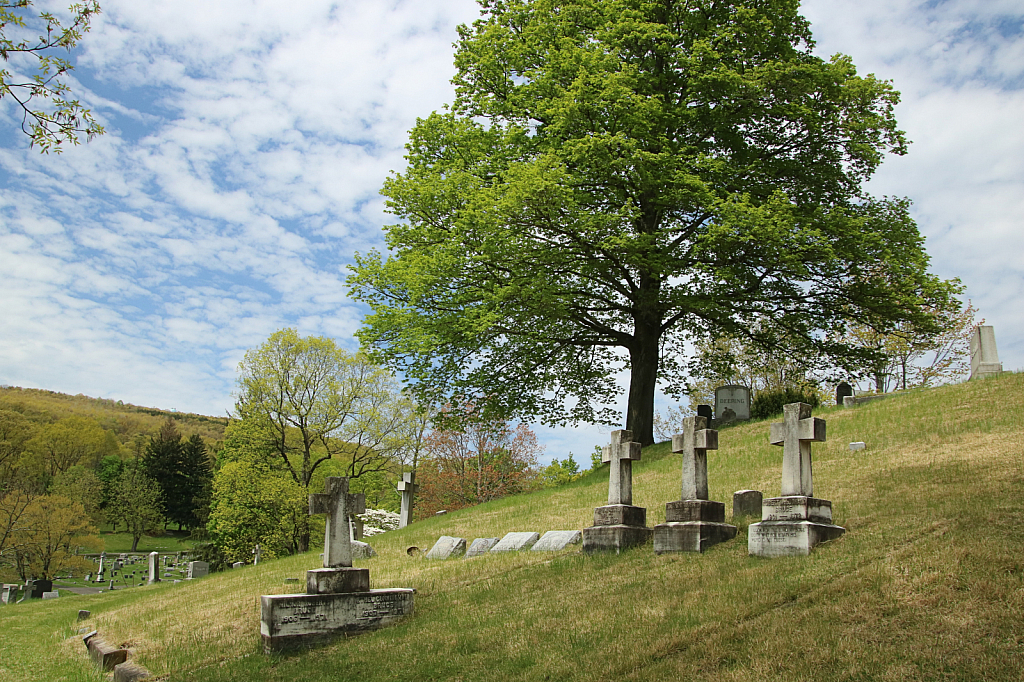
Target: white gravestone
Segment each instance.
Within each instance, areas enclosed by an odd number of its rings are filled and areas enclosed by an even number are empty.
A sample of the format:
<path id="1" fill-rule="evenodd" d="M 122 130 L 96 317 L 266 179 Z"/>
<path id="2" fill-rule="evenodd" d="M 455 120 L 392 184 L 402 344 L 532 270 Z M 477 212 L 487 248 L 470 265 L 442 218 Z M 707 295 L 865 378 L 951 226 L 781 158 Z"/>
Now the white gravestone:
<path id="1" fill-rule="evenodd" d="M 492 547 L 490 551 L 495 553 L 528 550 L 539 540 L 539 533 L 533 532 L 509 532 L 497 543 Z"/>
<path id="2" fill-rule="evenodd" d="M 580 544 L 582 540 L 582 533 L 578 530 L 554 530 L 546 532 L 531 548 L 531 551 L 560 551 L 565 549 L 571 545 Z"/>
<path id="3" fill-rule="evenodd" d="M 352 544 L 349 526 L 350 513 L 360 504 L 356 496 L 348 493 L 349 478 L 329 477 L 325 481 L 325 493 L 309 495 L 309 514 L 325 514 L 327 518 L 322 568 L 307 571 L 305 594 L 265 595 L 261 597 L 261 634 L 266 653 L 287 649 L 307 647 L 328 641 L 345 632 L 378 629 L 412 614 L 414 589 L 409 588 L 369 589 L 369 569 L 352 567 Z"/>
<path id="4" fill-rule="evenodd" d="M 762 508 L 762 522 L 751 524 L 748 530 L 748 554 L 769 557 L 807 555 L 817 544 L 840 537 L 846 530 L 832 523 L 832 510 L 830 501 L 813 497 L 811 443 L 826 441 L 826 421 L 811 416 L 811 407 L 803 403 L 795 403 L 784 406 L 784 422 L 770 425 L 770 444 L 783 446 L 782 497 L 765 499 Z"/>
<path id="5" fill-rule="evenodd" d="M 607 505 L 595 508 L 595 525 L 582 530 L 584 552 L 613 551 L 617 553 L 626 548 L 645 544 L 650 538 L 652 531 L 646 527 L 646 509 L 632 505 L 632 462 L 641 459 L 641 444 L 632 441 L 632 432 L 624 430 L 612 431 L 610 445 L 603 447 L 602 462 L 609 463 L 609 493 Z"/>
<path id="6" fill-rule="evenodd" d="M 412 522 L 413 512 L 414 496 L 420 486 L 415 483 L 415 471 L 402 473 L 402 479 L 397 486 L 397 491 L 401 493 L 401 504 L 399 528 L 403 528 L 407 526 Z"/>
<path id="7" fill-rule="evenodd" d="M 1002 365 L 999 361 L 993 327 L 986 325 L 976 327 L 973 332 L 970 341 L 971 370 L 970 379 L 983 378 L 1000 374 L 1002 370 Z"/>
<path id="8" fill-rule="evenodd" d="M 736 421 L 745 421 L 750 419 L 750 389 L 741 385 L 725 385 L 717 388 L 715 392 L 715 407 L 714 411 L 716 423 L 724 424 Z"/>
<path id="9" fill-rule="evenodd" d="M 158 553 L 154 551 L 149 554 L 148 575 L 147 583 L 152 584 L 156 582 L 160 582 L 158 562 Z"/>
<path id="10" fill-rule="evenodd" d="M 254 548 L 252 552 L 254 558 L 253 565 L 258 565 L 261 557 L 261 550 L 259 545 L 257 544 Z"/>
<path id="11" fill-rule="evenodd" d="M 707 428 L 706 417 L 686 417 L 683 421 L 683 433 L 673 436 L 673 453 L 682 455 L 682 475 L 681 500 L 666 503 L 666 523 L 655 526 L 653 536 L 655 554 L 671 552 L 702 552 L 712 545 L 732 539 L 736 535 L 737 527 L 724 523 L 725 507 L 724 503 L 709 500 L 707 468 L 707 450 L 718 450 L 718 431 Z"/>
<path id="12" fill-rule="evenodd" d="M 425 556 L 426 559 L 438 559 L 442 560 L 462 556 L 466 550 L 466 541 L 464 538 L 448 536 L 441 536 L 430 550 Z"/>
<path id="13" fill-rule="evenodd" d="M 481 556 L 489 552 L 500 540 L 500 538 L 477 538 L 471 543 L 464 556 L 465 559 Z"/>

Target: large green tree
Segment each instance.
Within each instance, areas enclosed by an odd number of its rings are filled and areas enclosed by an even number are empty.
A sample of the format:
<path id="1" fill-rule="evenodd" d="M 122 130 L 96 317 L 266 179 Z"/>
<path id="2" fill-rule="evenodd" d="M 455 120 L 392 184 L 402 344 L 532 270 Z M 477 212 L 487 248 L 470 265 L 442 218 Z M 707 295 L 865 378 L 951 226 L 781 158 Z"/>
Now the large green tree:
<path id="1" fill-rule="evenodd" d="M 358 336 L 374 356 L 405 373 L 420 401 L 439 405 L 461 396 L 485 410 L 558 424 L 570 421 L 621 423 L 609 406 L 617 396 L 616 374 L 626 368 L 630 374 L 625 424 L 643 444 L 653 442 L 654 395 L 659 380 L 672 395 L 681 391 L 687 363 L 682 359 L 687 339 L 728 335 L 758 339 L 760 327 L 796 340 L 794 353 L 804 348 L 862 365 L 867 351 L 835 341 L 849 319 L 886 330 L 898 322 L 929 326 L 919 306 L 946 293 L 941 283 L 927 274 L 923 241 L 903 202 L 873 201 L 860 188 L 888 153 L 903 154 L 907 144 L 892 114 L 899 95 L 886 81 L 858 75 L 849 57 L 816 58 L 809 26 L 792 0 L 481 0 L 482 19 L 458 30 L 454 103 L 417 122 L 407 146 L 408 168 L 385 183 L 388 210 L 403 220 L 385 229 L 389 252 L 360 255 L 349 282 L 355 297 L 373 308 Z"/>

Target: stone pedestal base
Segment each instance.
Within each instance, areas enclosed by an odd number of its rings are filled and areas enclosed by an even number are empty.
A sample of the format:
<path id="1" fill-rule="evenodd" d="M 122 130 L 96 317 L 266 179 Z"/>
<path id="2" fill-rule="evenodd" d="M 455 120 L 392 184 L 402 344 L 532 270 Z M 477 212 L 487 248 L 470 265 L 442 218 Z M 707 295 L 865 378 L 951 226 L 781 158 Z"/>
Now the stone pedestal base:
<path id="1" fill-rule="evenodd" d="M 290 649 L 309 647 L 329 641 L 338 634 L 378 629 L 395 623 L 413 612 L 415 590 L 408 588 L 390 588 L 338 594 L 311 594 L 265 595 L 261 597 L 261 633 L 265 653 Z"/>
<path id="2" fill-rule="evenodd" d="M 651 539 L 652 529 L 646 527 L 646 509 L 629 505 L 607 505 L 595 509 L 595 525 L 582 530 L 583 551 L 587 553 L 606 551 L 618 553 L 624 549 L 645 544 Z"/>
<path id="3" fill-rule="evenodd" d="M 782 556 L 806 556 L 817 544 L 838 538 L 845 532 L 844 528 L 832 524 L 831 501 L 803 496 L 789 496 L 763 500 L 762 522 L 748 526 L 748 554 L 755 556 L 773 557 Z"/>
<path id="4" fill-rule="evenodd" d="M 363 568 L 340 567 L 307 570 L 307 594 L 327 594 L 357 592 L 365 592 L 369 590 L 369 569 Z"/>
<path id="5" fill-rule="evenodd" d="M 666 523 L 655 526 L 653 534 L 655 554 L 671 552 L 702 552 L 712 545 L 735 538 L 737 527 L 724 523 L 725 503 L 703 500 L 683 500 L 666 503 Z"/>

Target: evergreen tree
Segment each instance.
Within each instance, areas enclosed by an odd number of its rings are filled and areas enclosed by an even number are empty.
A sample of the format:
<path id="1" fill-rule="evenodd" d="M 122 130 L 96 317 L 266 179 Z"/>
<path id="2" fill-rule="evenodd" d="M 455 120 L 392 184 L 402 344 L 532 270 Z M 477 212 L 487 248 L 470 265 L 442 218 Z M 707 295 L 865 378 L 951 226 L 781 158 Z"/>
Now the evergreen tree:
<path id="1" fill-rule="evenodd" d="M 207 455 L 206 445 L 198 434 L 194 434 L 182 444 L 182 467 L 185 483 L 184 497 L 188 499 L 188 511 L 186 525 L 190 528 L 204 526 L 208 517 L 212 491 L 213 470 Z"/>
<path id="2" fill-rule="evenodd" d="M 192 505 L 184 459 L 184 449 L 180 434 L 173 420 L 169 417 L 160 430 L 156 438 L 151 438 L 143 459 L 143 468 L 146 476 L 156 482 L 159 487 L 164 504 L 165 517 L 168 522 L 178 523 L 179 529 L 190 523 Z"/>

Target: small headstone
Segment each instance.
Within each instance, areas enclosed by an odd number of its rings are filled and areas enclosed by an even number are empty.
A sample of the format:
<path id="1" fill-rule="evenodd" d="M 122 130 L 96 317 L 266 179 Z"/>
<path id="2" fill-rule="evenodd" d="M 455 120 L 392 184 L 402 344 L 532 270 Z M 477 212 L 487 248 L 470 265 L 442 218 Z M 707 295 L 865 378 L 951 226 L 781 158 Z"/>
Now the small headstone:
<path id="1" fill-rule="evenodd" d="M 973 332 L 970 341 L 971 372 L 970 379 L 983 378 L 1000 374 L 1002 370 L 1002 365 L 999 361 L 993 327 L 986 325 L 976 327 Z"/>
<path id="2" fill-rule="evenodd" d="M 202 561 L 192 561 L 187 564 L 187 570 L 186 579 L 194 579 L 207 576 L 209 573 L 209 563 Z"/>
<path id="3" fill-rule="evenodd" d="M 235 562 L 232 564 L 232 568 L 234 569 L 243 567 L 245 565 L 244 562 Z"/>
<path id="4" fill-rule="evenodd" d="M 440 510 L 436 512 L 435 515 L 436 516 L 444 515 L 448 513 L 447 510 Z"/>
<path id="5" fill-rule="evenodd" d="M 150 584 L 161 581 L 158 572 L 158 553 L 154 551 L 148 555 L 149 564 L 148 567 L 148 578 L 147 582 Z"/>
<path id="6" fill-rule="evenodd" d="M 715 392 L 715 419 L 717 424 L 726 424 L 736 421 L 745 421 L 750 419 L 750 388 L 740 385 L 726 385 L 717 388 Z"/>
<path id="7" fill-rule="evenodd" d="M 143 680 L 151 679 L 151 674 L 145 667 L 133 662 L 125 662 L 119 664 L 114 667 L 113 678 L 113 682 L 137 682 Z"/>
<path id="8" fill-rule="evenodd" d="M 733 498 L 733 519 L 737 519 L 744 516 L 760 519 L 762 514 L 762 506 L 763 496 L 762 492 L 755 490 L 741 490 L 734 492 Z"/>
<path id="9" fill-rule="evenodd" d="M 704 417 L 709 425 L 711 424 L 714 417 L 714 408 L 710 405 L 698 405 L 696 412 L 697 416 Z"/>
<path id="10" fill-rule="evenodd" d="M 42 593 L 42 599 L 46 600 L 47 599 L 55 599 L 59 597 L 59 591 L 48 591 Z"/>
<path id="11" fill-rule="evenodd" d="M 546 532 L 531 548 L 531 551 L 562 551 L 570 545 L 580 544 L 582 541 L 582 533 L 578 530 L 554 530 Z"/>
<path id="12" fill-rule="evenodd" d="M 86 620 L 91 616 L 91 612 L 88 610 L 78 610 L 78 621 Z"/>
<path id="13" fill-rule="evenodd" d="M 94 635 L 85 640 L 91 657 L 96 665 L 106 672 L 112 671 L 114 667 L 125 662 L 127 659 L 128 650 L 116 648 L 108 644 L 98 636 Z"/>
<path id="14" fill-rule="evenodd" d="M 500 538 L 477 538 L 471 543 L 464 556 L 465 559 L 481 556 L 487 553 L 500 541 Z"/>
<path id="15" fill-rule="evenodd" d="M 851 451 L 855 451 L 862 450 L 866 448 L 866 442 L 852 442 L 848 444 Z"/>
<path id="16" fill-rule="evenodd" d="M 490 552 L 498 552 L 521 551 L 529 549 L 539 540 L 539 533 L 533 532 L 509 532 L 497 543 L 491 548 Z"/>
<path id="17" fill-rule="evenodd" d="M 351 540 L 352 552 L 352 557 L 355 559 L 368 559 L 376 556 L 376 553 L 372 546 L 364 542 L 356 540 Z"/>
<path id="18" fill-rule="evenodd" d="M 424 558 L 442 560 L 462 556 L 466 550 L 466 541 L 464 538 L 448 536 L 441 536 L 427 553 Z"/>
<path id="19" fill-rule="evenodd" d="M 844 407 L 844 398 L 847 396 L 853 396 L 853 387 L 848 383 L 842 380 L 836 387 L 836 402 L 837 406 Z"/>
<path id="20" fill-rule="evenodd" d="M 14 603 L 18 592 L 19 586 L 15 584 L 4 584 L 0 593 L 0 603 L 7 604 Z"/>

